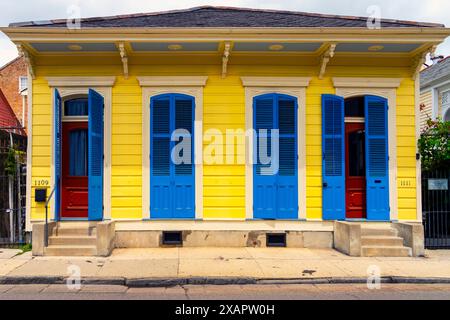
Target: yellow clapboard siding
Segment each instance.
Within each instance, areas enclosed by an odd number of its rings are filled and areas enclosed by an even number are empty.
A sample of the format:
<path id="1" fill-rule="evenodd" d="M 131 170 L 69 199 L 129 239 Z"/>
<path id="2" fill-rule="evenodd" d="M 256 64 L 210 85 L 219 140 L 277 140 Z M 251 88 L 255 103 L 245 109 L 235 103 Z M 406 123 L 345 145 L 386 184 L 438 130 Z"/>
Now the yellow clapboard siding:
<path id="1" fill-rule="evenodd" d="M 115 115 L 112 117 L 112 121 L 114 125 L 120 125 L 118 124 L 124 125 L 129 124 L 133 125 L 137 125 L 142 124 L 142 118 L 140 115 L 120 114 L 119 115 Z"/>
<path id="2" fill-rule="evenodd" d="M 46 167 L 50 169 L 50 166 L 51 160 L 50 156 L 39 156 L 37 155 L 32 158 L 32 165 L 33 167 L 36 166 Z"/>
<path id="3" fill-rule="evenodd" d="M 399 220 L 413 220 L 411 221 L 417 220 L 417 215 L 416 210 L 415 208 L 403 209 L 404 208 L 400 209 L 400 207 L 398 211 L 398 216 Z"/>
<path id="4" fill-rule="evenodd" d="M 225 207 L 219 208 L 209 207 L 205 207 L 204 210 L 204 218 L 207 219 L 245 219 L 246 215 L 245 212 L 245 208 L 231 208 Z"/>
<path id="5" fill-rule="evenodd" d="M 244 186 L 245 184 L 245 176 L 238 176 L 234 177 L 226 176 L 206 176 L 208 177 L 204 177 L 203 182 L 204 180 L 204 185 L 209 186 L 207 185 L 212 185 L 217 186 L 215 185 L 224 186 L 231 185 L 235 186 L 239 185 Z"/>
<path id="6" fill-rule="evenodd" d="M 112 186 L 111 191 L 112 198 L 113 197 L 123 197 L 121 196 L 126 195 L 129 197 L 141 197 L 142 195 L 142 187 L 140 186 L 135 187 L 131 186 Z"/>
<path id="7" fill-rule="evenodd" d="M 142 210 L 141 206 L 138 206 L 134 207 L 112 207 L 111 211 L 111 215 L 112 219 L 142 219 L 143 213 L 142 215 Z"/>
<path id="8" fill-rule="evenodd" d="M 112 136 L 112 145 L 136 145 L 140 147 L 142 147 L 142 136 L 140 135 L 128 135 L 120 134 L 122 135 L 115 134 L 113 135 Z"/>
<path id="9" fill-rule="evenodd" d="M 212 166 L 204 165 L 203 170 L 204 176 L 216 176 L 218 172 L 231 176 L 241 176 L 245 175 L 245 166 L 234 165 Z"/>
<path id="10" fill-rule="evenodd" d="M 245 114 L 207 114 L 205 115 L 204 116 L 204 122 L 210 124 L 240 124 L 245 127 Z"/>
<path id="11" fill-rule="evenodd" d="M 142 172 L 142 167 L 140 166 L 114 166 L 112 169 L 112 174 L 116 176 L 141 176 Z"/>
<path id="12" fill-rule="evenodd" d="M 111 204 L 114 207 L 120 207 L 124 208 L 132 206 L 137 207 L 141 207 L 142 205 L 142 199 L 140 195 L 139 196 L 133 197 L 128 196 L 126 197 L 112 197 Z"/>
<path id="13" fill-rule="evenodd" d="M 131 124 L 113 124 L 112 127 L 112 134 L 116 135 L 121 134 L 132 134 L 141 135 L 142 131 L 142 127 L 141 125 Z"/>
<path id="14" fill-rule="evenodd" d="M 137 145 L 113 145 L 112 147 L 112 151 L 114 154 L 127 155 L 140 155 L 142 154 L 142 150 L 141 146 Z"/>
<path id="15" fill-rule="evenodd" d="M 123 165 L 127 166 L 132 165 L 142 165 L 142 156 L 138 155 L 117 155 L 113 153 L 112 158 L 112 162 L 113 166 L 116 165 Z"/>
<path id="16" fill-rule="evenodd" d="M 165 75 L 169 76 L 192 75 L 208 75 L 209 79 L 204 89 L 203 126 L 205 132 L 209 129 L 220 129 L 224 135 L 227 129 L 245 129 L 245 92 L 239 76 L 309 76 L 317 74 L 317 66 L 278 65 L 274 62 L 251 65 L 230 65 L 228 78 L 222 79 L 217 59 L 212 57 L 175 60 L 165 57 L 150 63 L 136 56 L 136 64 L 131 64 L 129 80 L 118 75 L 112 91 L 112 206 L 112 217 L 119 219 L 142 219 L 142 185 L 142 90 L 135 75 Z M 325 78 L 320 80 L 314 75 L 306 92 L 306 134 L 307 219 L 322 219 L 322 176 L 321 95 L 335 93 L 331 77 L 337 76 L 342 77 L 350 76 L 409 77 L 409 66 L 401 66 L 392 61 L 389 67 L 377 63 L 364 65 L 363 59 L 350 60 L 338 57 L 336 65 L 330 64 Z M 102 75 L 121 74 L 121 65 L 114 58 L 96 59 L 65 58 L 57 57 L 53 59 L 43 58 L 46 64 L 37 66 L 38 77 L 33 81 L 33 138 L 32 149 L 33 177 L 40 175 L 50 176 L 52 93 L 45 76 Z M 212 166 L 204 165 L 204 217 L 208 219 L 245 219 L 245 169 L 244 165 L 230 166 L 226 165 Z M 397 107 L 398 178 L 416 179 L 414 101 L 415 90 L 414 81 L 405 79 L 397 90 Z M 415 203 L 415 188 L 398 185 L 399 213 L 399 219 L 416 220 Z M 238 199 L 239 208 L 222 203 L 217 199 Z M 42 217 L 44 208 L 38 207 L 32 209 L 32 218 Z M 228 153 L 224 147 L 220 154 Z M 220 202 L 221 208 L 213 207 Z M 245 149 L 238 153 L 245 155 Z"/>
<path id="17" fill-rule="evenodd" d="M 398 197 L 401 198 L 415 198 L 416 196 L 416 188 L 412 187 L 401 187 L 403 188 L 399 188 L 398 193 Z"/>
<path id="18" fill-rule="evenodd" d="M 243 187 L 239 186 L 220 186 L 204 185 L 203 191 L 204 195 L 204 197 L 218 197 L 216 196 L 222 197 L 220 196 L 232 197 L 245 196 L 245 190 Z"/>
<path id="19" fill-rule="evenodd" d="M 142 177 L 140 176 L 113 176 L 112 179 L 112 185 L 115 186 L 141 186 L 142 182 Z"/>
<path id="20" fill-rule="evenodd" d="M 209 207 L 216 207 L 220 208 L 225 207 L 241 207 L 241 208 L 245 207 L 245 197 L 227 197 L 223 196 L 225 197 L 204 197 L 204 206 Z"/>

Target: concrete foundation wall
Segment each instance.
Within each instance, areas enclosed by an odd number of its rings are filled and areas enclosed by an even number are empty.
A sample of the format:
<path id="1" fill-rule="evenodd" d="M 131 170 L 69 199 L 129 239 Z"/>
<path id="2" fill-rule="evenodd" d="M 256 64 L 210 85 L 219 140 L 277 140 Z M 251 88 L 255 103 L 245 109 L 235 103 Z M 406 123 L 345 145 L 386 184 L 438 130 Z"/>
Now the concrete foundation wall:
<path id="1" fill-rule="evenodd" d="M 254 231 L 229 231 L 225 230 L 221 231 L 193 230 L 195 231 L 182 231 L 183 243 L 183 247 L 266 247 L 266 233 L 278 233 L 280 232 Z M 162 231 L 153 230 L 147 230 L 143 231 L 116 231 L 115 244 L 115 248 L 151 248 L 162 247 Z M 333 232 L 329 231 L 313 231 L 309 232 L 289 231 L 286 234 L 287 247 L 292 248 L 333 248 Z"/>

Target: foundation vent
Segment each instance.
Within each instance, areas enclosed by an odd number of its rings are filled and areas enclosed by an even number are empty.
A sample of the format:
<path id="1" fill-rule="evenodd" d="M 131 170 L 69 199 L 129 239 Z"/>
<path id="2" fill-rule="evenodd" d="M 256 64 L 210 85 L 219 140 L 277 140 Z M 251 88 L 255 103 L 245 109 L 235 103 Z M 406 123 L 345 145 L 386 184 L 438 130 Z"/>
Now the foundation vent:
<path id="1" fill-rule="evenodd" d="M 162 236 L 162 241 L 163 245 L 182 245 L 183 243 L 182 236 L 182 232 L 180 231 L 163 231 Z"/>
<path id="2" fill-rule="evenodd" d="M 266 234 L 266 246 L 269 247 L 285 247 L 287 246 L 286 239 L 286 233 L 279 233 L 275 234 Z"/>

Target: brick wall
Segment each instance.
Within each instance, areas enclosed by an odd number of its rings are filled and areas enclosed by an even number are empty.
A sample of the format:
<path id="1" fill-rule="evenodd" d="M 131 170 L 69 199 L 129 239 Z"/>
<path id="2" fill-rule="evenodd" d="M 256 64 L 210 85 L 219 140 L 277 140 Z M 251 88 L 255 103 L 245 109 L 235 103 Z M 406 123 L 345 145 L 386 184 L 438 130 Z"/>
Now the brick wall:
<path id="1" fill-rule="evenodd" d="M 27 67 L 25 62 L 23 58 L 19 58 L 12 61 L 0 69 L 0 88 L 6 97 L 16 116 L 19 121 L 22 121 L 22 96 L 19 92 L 19 77 L 23 76 L 27 76 Z M 24 126 L 26 127 L 27 123 L 27 115 L 25 114 L 25 122 Z M 25 109 L 25 113 L 27 112 L 27 106 Z"/>

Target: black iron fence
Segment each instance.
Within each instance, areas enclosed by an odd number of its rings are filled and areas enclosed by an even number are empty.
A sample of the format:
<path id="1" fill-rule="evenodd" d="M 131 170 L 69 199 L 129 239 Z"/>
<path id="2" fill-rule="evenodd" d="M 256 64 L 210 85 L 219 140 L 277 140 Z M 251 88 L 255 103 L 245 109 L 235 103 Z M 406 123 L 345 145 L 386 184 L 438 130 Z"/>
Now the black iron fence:
<path id="1" fill-rule="evenodd" d="M 450 192 L 449 188 L 450 172 L 450 168 L 437 170 L 426 172 L 422 172 L 422 194 L 423 220 L 425 232 L 425 247 L 429 249 L 450 249 Z"/>
<path id="2" fill-rule="evenodd" d="M 0 247 L 24 244 L 26 242 L 25 227 L 26 220 L 25 216 L 26 194 L 26 153 L 26 137 L 0 130 Z"/>

